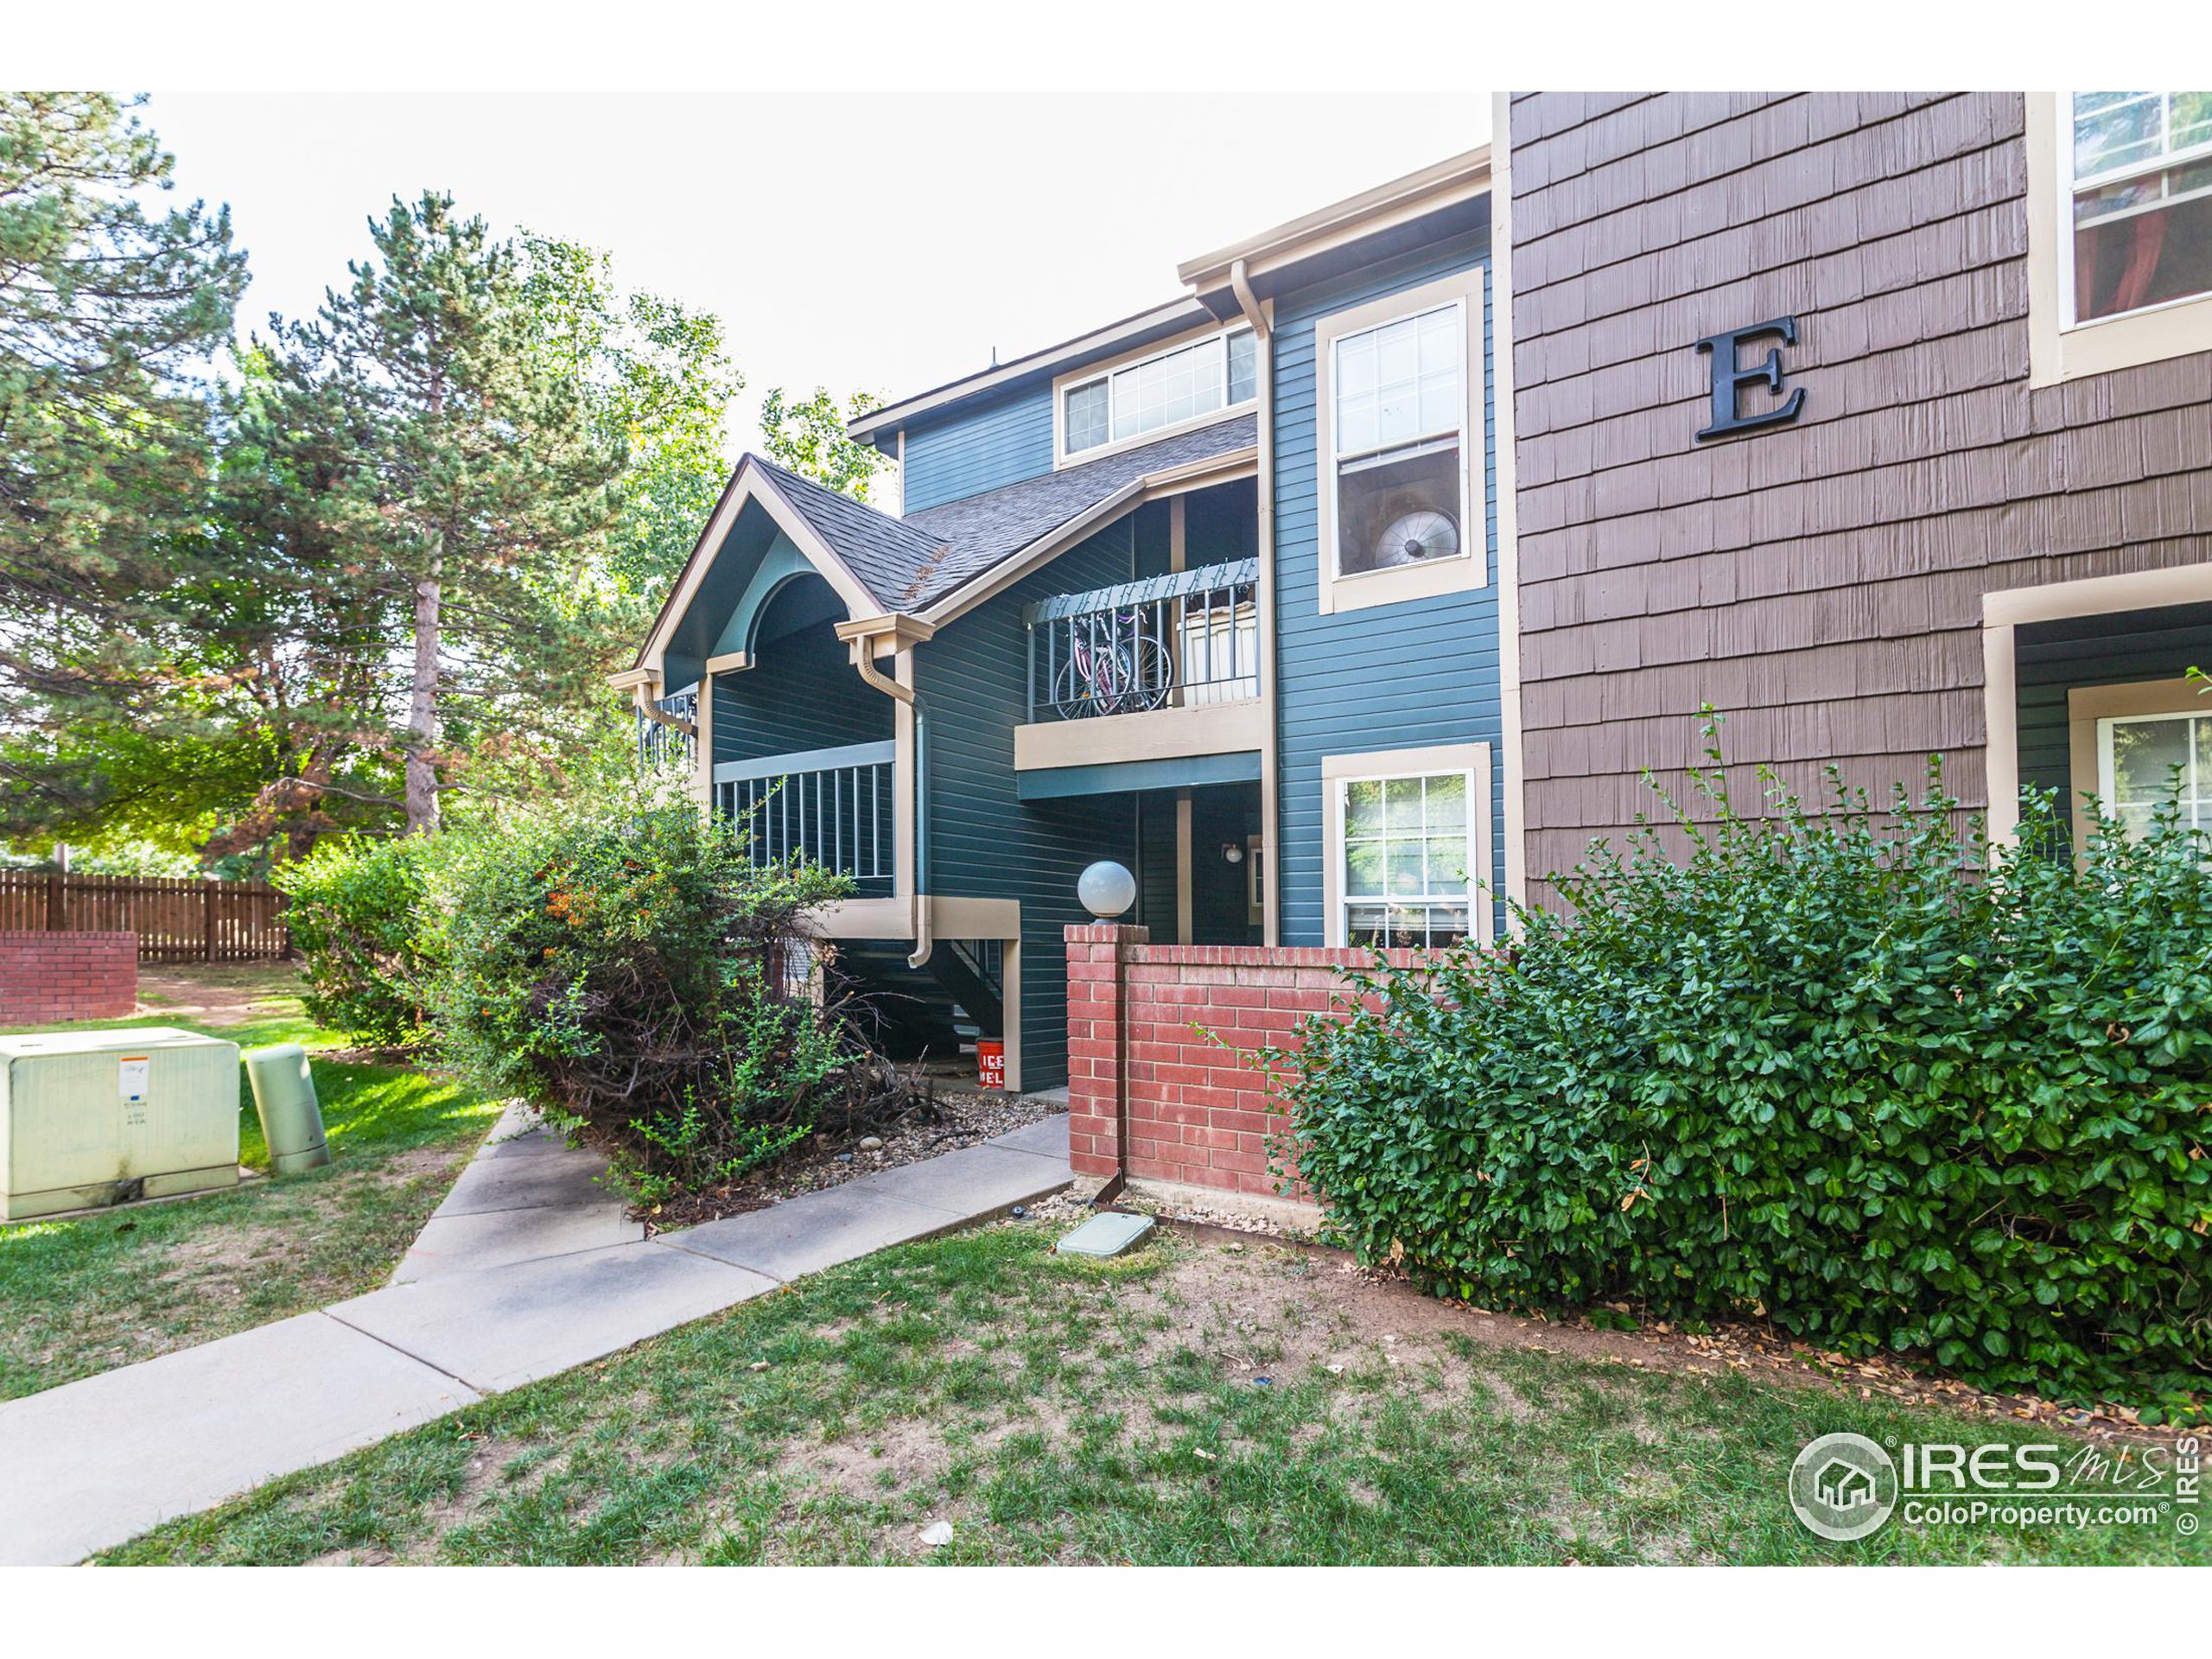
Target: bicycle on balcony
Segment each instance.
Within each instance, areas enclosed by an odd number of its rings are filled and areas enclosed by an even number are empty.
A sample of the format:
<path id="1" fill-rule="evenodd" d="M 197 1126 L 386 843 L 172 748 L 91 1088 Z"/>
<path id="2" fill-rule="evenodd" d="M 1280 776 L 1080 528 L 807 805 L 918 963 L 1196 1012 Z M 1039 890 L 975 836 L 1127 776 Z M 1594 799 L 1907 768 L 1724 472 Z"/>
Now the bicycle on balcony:
<path id="1" fill-rule="evenodd" d="M 1174 681 L 1173 653 L 1159 629 L 1153 607 L 1141 607 L 1122 611 L 1095 612 L 1067 619 L 1067 652 L 1052 688 L 1052 702 L 1064 719 L 1132 713 L 1160 709 L 1167 702 Z"/>

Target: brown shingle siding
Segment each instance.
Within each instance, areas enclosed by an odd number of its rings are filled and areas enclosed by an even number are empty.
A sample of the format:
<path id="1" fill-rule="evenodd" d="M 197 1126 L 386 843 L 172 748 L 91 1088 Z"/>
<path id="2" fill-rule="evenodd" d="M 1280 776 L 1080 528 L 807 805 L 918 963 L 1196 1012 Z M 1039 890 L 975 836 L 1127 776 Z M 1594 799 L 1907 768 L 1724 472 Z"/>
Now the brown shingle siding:
<path id="1" fill-rule="evenodd" d="M 1862 235 L 1885 235 L 1911 222 L 1954 216 L 1969 206 L 2017 196 L 2024 191 L 2024 158 L 2014 156 L 2024 108 L 2015 93 L 2006 118 L 1981 100 L 1955 97 L 1913 107 L 1785 153 L 1757 148 L 1741 169 L 1686 181 L 1683 187 L 1661 194 L 1637 190 L 1649 173 L 1640 154 L 1633 154 L 1550 188 L 1524 192 L 1516 182 L 1514 207 L 1516 283 L 1524 292 L 1613 263 L 1801 210 L 1815 202 L 1892 180 L 1902 181 L 1890 193 L 1869 189 L 1860 205 Z M 1738 122 L 1775 121 L 1777 110 L 1770 106 L 1738 118 Z M 1870 209 L 1892 222 L 1864 222 Z M 1934 165 L 1954 158 L 1961 163 L 1954 170 Z"/>
<path id="2" fill-rule="evenodd" d="M 2024 99 L 2004 94 L 1668 95 L 1608 109 L 1540 94 L 1511 103 L 1522 699 L 1530 873 L 1572 863 L 1591 835 L 1619 836 L 1650 803 L 1638 776 L 1646 768 L 1675 785 L 1700 752 L 1699 709 L 1708 702 L 1726 712 L 1731 760 L 1774 764 L 1788 787 L 1820 795 L 1825 760 L 1883 799 L 1899 780 L 1916 787 L 1931 750 L 1949 754 L 1948 785 L 1970 807 L 1984 804 L 1981 607 L 1990 590 L 2212 561 L 2212 353 L 2029 391 Z M 1797 315 L 1802 335 L 1785 361 L 1808 398 L 1802 421 L 1764 434 L 1700 447 L 1708 382 L 1696 338 L 1778 315 Z"/>

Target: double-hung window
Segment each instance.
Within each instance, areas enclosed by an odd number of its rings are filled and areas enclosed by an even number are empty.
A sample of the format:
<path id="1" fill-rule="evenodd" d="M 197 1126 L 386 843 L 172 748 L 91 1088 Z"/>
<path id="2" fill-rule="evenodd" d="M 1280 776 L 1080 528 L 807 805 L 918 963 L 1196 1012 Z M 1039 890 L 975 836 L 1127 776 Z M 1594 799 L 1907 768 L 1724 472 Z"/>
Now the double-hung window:
<path id="1" fill-rule="evenodd" d="M 1459 556 L 1465 551 L 1466 395 L 1465 305 L 1458 300 L 1372 328 L 1337 337 L 1332 342 L 1332 433 L 1337 570 L 1341 576 Z"/>
<path id="2" fill-rule="evenodd" d="M 1257 378 L 1256 340 L 1249 328 L 1236 328 L 1173 347 L 1066 386 L 1061 391 L 1062 453 L 1068 459 L 1175 429 L 1255 400 Z"/>
<path id="3" fill-rule="evenodd" d="M 2212 350 L 2212 92 L 2082 92 L 2025 94 L 2030 385 L 2044 386 Z"/>
<path id="4" fill-rule="evenodd" d="M 2212 92 L 2091 92 L 2072 93 L 2066 116 L 2071 181 L 2069 194 L 2071 321 L 2082 324 L 2212 293 Z"/>
<path id="5" fill-rule="evenodd" d="M 1323 613 L 1427 599 L 1482 588 L 1488 575 L 1484 318 L 1487 271 L 1474 266 L 1414 289 L 1389 294 L 1316 319 L 1314 345 L 1318 607 Z"/>
<path id="6" fill-rule="evenodd" d="M 1476 775 L 1471 770 L 1338 779 L 1336 791 L 1338 885 L 1344 944 L 1394 948 L 1440 948 L 1466 939 L 1475 930 L 1475 883 L 1471 873 L 1479 868 L 1476 842 Z"/>

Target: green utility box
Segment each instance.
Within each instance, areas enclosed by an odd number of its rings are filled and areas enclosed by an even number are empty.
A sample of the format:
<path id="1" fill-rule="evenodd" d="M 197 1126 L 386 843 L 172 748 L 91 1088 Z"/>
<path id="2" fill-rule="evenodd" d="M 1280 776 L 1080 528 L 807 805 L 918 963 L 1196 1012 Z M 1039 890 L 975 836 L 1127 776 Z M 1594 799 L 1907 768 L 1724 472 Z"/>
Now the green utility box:
<path id="1" fill-rule="evenodd" d="M 299 1045 L 281 1045 L 252 1051 L 245 1056 L 246 1070 L 274 1174 L 294 1174 L 327 1165 L 331 1161 L 308 1055 Z"/>
<path id="2" fill-rule="evenodd" d="M 143 1028 L 0 1037 L 0 1220 L 12 1221 L 61 1211 L 235 1185 L 238 1179 L 238 1046 L 178 1028 Z"/>

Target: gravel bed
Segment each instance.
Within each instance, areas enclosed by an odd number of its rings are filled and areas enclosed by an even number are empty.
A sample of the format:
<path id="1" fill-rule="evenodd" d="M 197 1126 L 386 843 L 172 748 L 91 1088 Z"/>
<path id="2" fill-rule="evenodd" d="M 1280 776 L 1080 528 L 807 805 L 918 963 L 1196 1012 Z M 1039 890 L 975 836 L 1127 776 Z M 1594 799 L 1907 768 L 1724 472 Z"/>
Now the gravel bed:
<path id="1" fill-rule="evenodd" d="M 911 1164 L 982 1142 L 1065 1110 L 1064 1103 L 1042 1096 L 941 1090 L 929 1104 L 918 1107 L 900 1122 L 853 1139 L 820 1135 L 772 1164 L 727 1185 L 636 1213 L 654 1230 L 688 1226 L 721 1217 L 760 1209 L 799 1194 L 834 1186 L 861 1175 Z"/>

